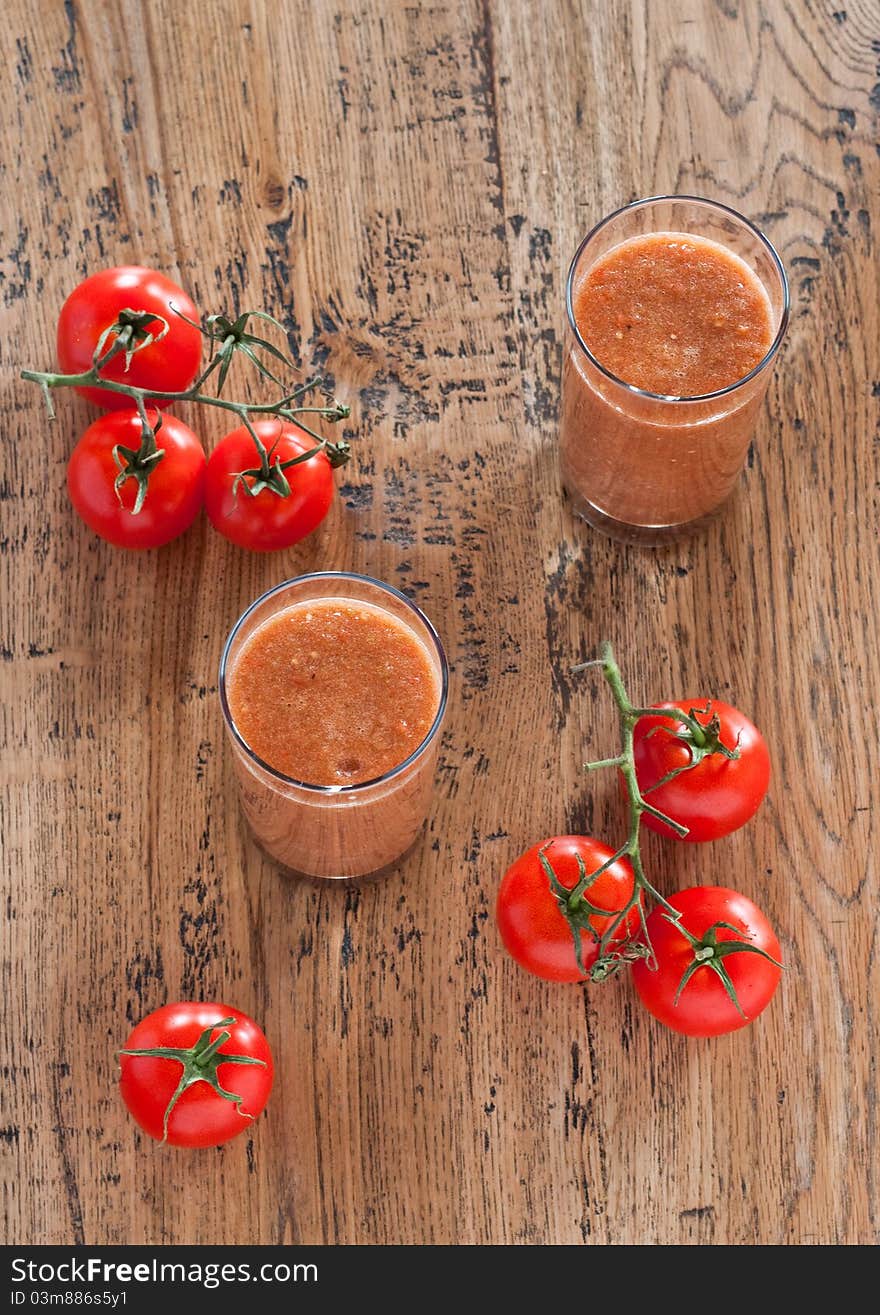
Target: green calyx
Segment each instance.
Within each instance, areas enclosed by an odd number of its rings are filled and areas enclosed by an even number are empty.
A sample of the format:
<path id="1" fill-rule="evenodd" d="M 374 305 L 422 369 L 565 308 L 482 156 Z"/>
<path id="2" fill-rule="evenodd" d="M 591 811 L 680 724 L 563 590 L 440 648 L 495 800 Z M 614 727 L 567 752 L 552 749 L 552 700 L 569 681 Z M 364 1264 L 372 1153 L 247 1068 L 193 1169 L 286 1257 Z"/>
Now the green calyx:
<path id="1" fill-rule="evenodd" d="M 222 313 L 206 316 L 204 324 L 198 324 L 181 315 L 188 323 L 197 328 L 210 343 L 210 359 L 208 367 L 202 376 L 202 383 L 214 369 L 219 368 L 217 383 L 217 396 L 221 393 L 233 360 L 237 354 L 245 356 L 256 368 L 259 374 L 280 387 L 285 386 L 262 357 L 267 356 L 287 367 L 289 363 L 282 351 L 272 343 L 248 330 L 248 321 L 253 318 L 266 321 L 285 334 L 284 326 L 267 312 L 254 310 L 242 312 L 234 321 Z"/>
<path id="2" fill-rule="evenodd" d="M 147 494 L 150 475 L 165 455 L 165 450 L 156 446 L 156 435 L 163 422 L 159 413 L 155 426 L 150 425 L 143 402 L 138 402 L 142 433 L 140 447 L 136 450 L 117 443 L 113 449 L 113 457 L 118 472 L 113 483 L 117 498 L 122 506 L 121 488 L 128 479 L 133 478 L 137 483 L 137 494 L 130 514 L 135 515 L 141 511 Z"/>
<path id="3" fill-rule="evenodd" d="M 233 1103 L 243 1118 L 252 1119 L 252 1115 L 241 1109 L 243 1097 L 222 1087 L 219 1082 L 218 1069 L 221 1064 L 234 1064 L 266 1067 L 266 1061 L 246 1056 L 218 1052 L 230 1038 L 231 1032 L 224 1030 L 238 1021 L 231 1016 L 205 1028 L 192 1048 L 155 1047 L 157 1048 L 119 1051 L 120 1056 L 172 1059 L 182 1065 L 181 1079 L 164 1112 L 162 1142 L 167 1142 L 169 1118 L 176 1104 L 185 1091 L 197 1082 L 206 1082 L 219 1097 Z M 213 1040 L 211 1035 L 218 1029 L 224 1029 Z"/>
<path id="4" fill-rule="evenodd" d="M 239 471 L 234 477 L 232 487 L 233 496 L 237 497 L 239 491 L 243 491 L 247 497 L 255 497 L 266 489 L 282 499 L 290 494 L 290 484 L 284 472 L 285 463 L 272 462 L 271 458 L 276 445 L 267 450 L 252 429 L 251 435 L 255 440 L 260 458 L 260 466 Z"/>
<path id="5" fill-rule="evenodd" d="M 149 345 L 162 339 L 169 331 L 169 323 L 163 316 L 150 312 L 126 308 L 120 311 L 116 320 L 102 332 L 93 354 L 93 363 L 96 371 L 106 365 L 109 360 L 121 353 L 125 354 L 125 371 L 129 369 L 133 355 Z M 105 354 L 104 348 L 112 338 L 111 346 Z"/>
<path id="6" fill-rule="evenodd" d="M 572 933 L 576 963 L 584 979 L 602 980 L 614 971 L 614 962 L 619 968 L 626 960 L 622 950 L 613 951 L 599 959 L 588 971 L 583 960 L 583 947 L 581 932 L 586 931 L 593 942 L 599 947 L 602 938 L 591 921 L 591 917 L 613 918 L 622 911 L 603 909 L 591 903 L 586 896 L 586 892 L 598 878 L 622 856 L 623 851 L 619 851 L 593 872 L 588 872 L 581 856 L 576 855 L 578 879 L 574 887 L 568 888 L 560 881 L 546 855 L 548 844 L 539 851 L 538 857 L 560 910 Z"/>
<path id="7" fill-rule="evenodd" d="M 732 748 L 724 744 L 721 738 L 721 724 L 717 714 L 712 714 L 707 722 L 703 723 L 698 720 L 698 715 L 710 715 L 711 705 L 703 709 L 689 708 L 686 720 L 682 720 L 677 729 L 665 726 L 655 726 L 648 732 L 646 739 L 662 732 L 679 742 L 687 748 L 689 755 L 687 762 L 671 770 L 645 790 L 645 794 L 656 790 L 683 773 L 692 770 L 707 758 L 716 755 L 732 761 L 741 757 L 738 744 Z M 668 709 L 645 710 L 645 715 L 668 716 Z"/>
<path id="8" fill-rule="evenodd" d="M 242 489 L 247 496 L 254 497 L 266 489 L 282 498 L 290 495 L 291 487 L 285 472 L 291 468 L 304 463 L 323 452 L 334 469 L 343 465 L 350 459 L 350 445 L 342 439 L 334 443 L 319 437 L 315 447 L 286 460 L 273 462 L 273 457 L 280 437 L 267 449 L 255 429 L 246 410 L 242 409 L 241 418 L 253 441 L 260 465 L 235 473 L 231 490 L 235 498 Z M 336 419 L 346 418 L 349 413 L 349 408 L 336 404 L 339 414 Z"/>
<path id="9" fill-rule="evenodd" d="M 743 1019 L 747 1017 L 741 1006 L 732 981 L 723 961 L 729 955 L 743 952 L 759 955 L 779 967 L 784 966 L 762 949 L 743 940 L 732 940 L 718 941 L 718 929 L 725 929 L 743 936 L 742 929 L 723 921 L 715 922 L 698 939 L 681 923 L 680 918 L 664 913 L 665 917 L 689 943 L 693 950 L 693 960 L 683 974 L 678 986 L 673 1003 L 677 1005 L 682 993 L 689 982 L 699 970 L 704 968 L 713 971 L 722 983 L 729 998 Z"/>

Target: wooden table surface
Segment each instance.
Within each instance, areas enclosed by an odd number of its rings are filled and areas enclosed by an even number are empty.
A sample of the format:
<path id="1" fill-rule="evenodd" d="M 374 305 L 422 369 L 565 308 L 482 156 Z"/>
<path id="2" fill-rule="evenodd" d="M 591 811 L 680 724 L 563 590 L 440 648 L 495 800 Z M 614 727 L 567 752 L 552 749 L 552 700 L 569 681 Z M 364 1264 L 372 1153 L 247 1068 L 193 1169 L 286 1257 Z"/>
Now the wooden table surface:
<path id="1" fill-rule="evenodd" d="M 2 1143 L 8 1239 L 20 1242 L 874 1243 L 880 1211 L 876 1070 L 880 957 L 877 952 L 878 426 L 878 149 L 880 7 L 872 0 L 803 3 L 379 3 L 92 3 L 13 0 L 3 25 L 2 279 L 4 424 L 2 500 L 4 843 Z M 38 390 L 17 379 L 20 367 L 49 368 L 59 304 L 81 276 L 117 262 L 157 265 L 186 286 L 204 312 L 262 305 L 281 316 L 302 367 L 322 366 L 351 410 L 353 456 L 326 524 L 299 548 L 263 557 L 234 549 L 202 521 L 160 552 L 128 556 L 93 537 L 68 506 L 63 461 L 93 413 L 67 393 L 49 427 Z M 778 247 L 792 281 L 793 318 L 736 500 L 702 538 L 659 549 L 618 546 L 573 519 L 561 495 L 556 456 L 564 273 L 580 236 L 619 203 L 663 190 L 709 195 L 746 212 Z M 624 978 L 593 988 L 551 986 L 525 974 L 501 950 L 492 909 L 501 873 L 525 846 L 561 830 L 619 836 L 625 821 L 613 779 L 584 779 L 582 761 L 614 751 L 617 719 L 600 682 L 566 672 L 610 638 L 635 694 L 645 700 L 714 692 L 748 710 L 771 741 L 774 775 L 768 799 L 751 825 L 710 848 L 647 840 L 647 859 L 661 889 L 727 882 L 755 898 L 779 932 L 788 968 L 773 1004 L 753 1027 L 713 1042 L 685 1040 L 650 1020 Z M 285 877 L 251 842 L 239 813 L 217 696 L 216 665 L 230 623 L 267 586 L 313 568 L 357 569 L 403 587 L 435 620 L 452 658 L 452 694 L 434 805 L 423 843 L 382 884 L 319 887 Z M 116 1050 L 142 1015 L 170 999 L 221 998 L 262 1022 L 277 1058 L 276 1090 L 253 1132 L 213 1152 L 164 1151 L 139 1133 L 118 1098 Z M 223 419 L 182 411 L 212 444 Z"/>

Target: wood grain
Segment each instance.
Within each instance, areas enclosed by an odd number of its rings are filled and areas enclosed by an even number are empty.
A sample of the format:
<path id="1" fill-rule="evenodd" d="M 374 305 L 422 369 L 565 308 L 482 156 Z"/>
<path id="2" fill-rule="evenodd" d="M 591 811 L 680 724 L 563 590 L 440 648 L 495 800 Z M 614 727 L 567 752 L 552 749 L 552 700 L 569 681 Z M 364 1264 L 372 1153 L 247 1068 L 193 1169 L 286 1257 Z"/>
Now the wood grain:
<path id="1" fill-rule="evenodd" d="M 0 38 L 11 90 L 1 102 L 0 280 L 5 438 L 0 455 L 4 796 L 2 1160 L 6 1235 L 16 1242 L 870 1243 L 879 1237 L 876 1060 L 878 1042 L 877 855 L 878 526 L 880 9 L 874 0 L 799 3 L 377 3 L 125 4 L 11 0 Z M 246 556 L 200 524 L 162 552 L 129 557 L 94 539 L 68 508 L 62 465 L 89 412 L 65 396 L 53 427 L 18 369 L 50 362 L 57 307 L 84 273 L 122 262 L 158 265 L 180 280 L 205 310 L 264 305 L 282 317 L 303 367 L 322 366 L 351 408 L 354 455 L 328 522 L 300 548 L 271 557 Z M 573 521 L 560 493 L 556 456 L 563 276 L 579 237 L 607 211 L 630 199 L 668 189 L 714 196 L 755 218 L 779 249 L 793 282 L 793 320 L 736 501 L 701 539 L 661 549 L 619 547 Z M 648 842 L 648 857 L 663 888 L 727 880 L 754 897 L 779 931 L 789 967 L 777 999 L 755 1027 L 709 1044 L 690 1042 L 653 1025 L 624 979 L 592 990 L 556 988 L 525 976 L 501 951 L 491 910 L 501 872 L 526 845 L 564 828 L 619 835 L 623 820 L 613 781 L 585 781 L 579 764 L 614 745 L 614 710 L 594 680 L 565 674 L 609 637 L 641 698 L 716 692 L 750 711 L 773 743 L 771 797 L 750 827 L 709 849 Z M 216 694 L 216 669 L 227 627 L 258 593 L 287 576 L 326 566 L 364 571 L 404 587 L 438 625 L 453 662 L 453 691 L 433 811 L 422 846 L 384 883 L 344 889 L 291 882 L 257 852 L 240 819 Z M 114 1051 L 148 1009 L 191 995 L 222 998 L 262 1021 L 277 1054 L 277 1090 L 253 1135 L 194 1157 L 161 1151 L 138 1134 L 117 1097 Z M 212 443 L 223 422 L 187 414 Z"/>

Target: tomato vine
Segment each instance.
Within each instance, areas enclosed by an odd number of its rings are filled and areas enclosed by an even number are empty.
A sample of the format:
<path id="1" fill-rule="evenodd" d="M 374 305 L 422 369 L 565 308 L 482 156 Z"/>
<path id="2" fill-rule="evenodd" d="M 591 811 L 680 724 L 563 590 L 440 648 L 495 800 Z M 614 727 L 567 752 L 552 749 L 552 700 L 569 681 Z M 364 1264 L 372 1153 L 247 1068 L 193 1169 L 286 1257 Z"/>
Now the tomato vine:
<path id="1" fill-rule="evenodd" d="M 616 861 L 629 859 L 634 877 L 632 893 L 599 936 L 596 959 L 588 973 L 590 981 L 601 982 L 627 964 L 643 960 L 649 969 L 657 966 L 646 918 L 643 895 L 662 908 L 664 917 L 679 931 L 693 950 L 693 959 L 680 981 L 678 995 L 702 966 L 716 973 L 737 1010 L 742 1013 L 736 994 L 722 961 L 725 956 L 741 952 L 755 953 L 776 963 L 766 952 L 741 940 L 718 942 L 716 932 L 720 928 L 738 929 L 719 921 L 701 939 L 692 935 L 682 923 L 682 913 L 652 884 L 645 871 L 640 848 L 640 830 L 645 814 L 670 828 L 680 838 L 688 835 L 688 828 L 647 801 L 639 785 L 634 754 L 634 730 L 640 719 L 662 717 L 678 724 L 682 729 L 675 734 L 689 749 L 689 762 L 649 788 L 653 789 L 678 773 L 692 770 L 713 753 L 735 762 L 741 754 L 737 744 L 732 748 L 721 743 L 717 718 L 704 725 L 698 721 L 695 707 L 687 711 L 673 707 L 640 708 L 630 701 L 610 643 L 603 644 L 599 658 L 574 666 L 574 674 L 599 667 L 618 707 L 622 746 L 616 756 L 584 764 L 587 772 L 610 768 L 619 771 L 624 782 L 629 810 L 629 829 L 626 841 L 595 872 L 579 871 L 579 880 L 572 890 L 561 892 L 552 871 L 547 878 L 575 939 L 576 956 L 580 950 L 580 930 L 583 920 L 582 901 L 593 882 Z M 620 929 L 635 907 L 638 911 L 641 935 L 620 940 Z M 546 871 L 549 865 L 545 856 L 541 856 Z"/>
<path id="2" fill-rule="evenodd" d="M 283 383 L 267 362 L 279 360 L 286 368 L 296 368 L 278 347 L 249 329 L 251 319 L 266 321 L 283 331 L 283 326 L 264 310 L 245 311 L 234 320 L 214 313 L 199 324 L 177 311 L 179 318 L 196 329 L 211 343 L 208 363 L 189 388 L 177 391 L 148 389 L 104 377 L 101 373 L 111 360 L 124 355 L 126 371 L 137 353 L 162 340 L 169 331 L 169 320 L 154 311 L 125 308 L 101 333 L 95 348 L 90 369 L 76 374 L 22 370 L 21 377 L 41 386 L 51 421 L 55 416 L 51 390 L 84 387 L 129 398 L 141 417 L 141 442 L 137 449 L 117 445 L 113 453 L 118 473 L 115 484 L 117 495 L 127 479 L 135 479 L 139 490 L 131 514 L 137 514 L 143 506 L 151 474 L 165 454 L 157 441 L 162 416 L 152 425 L 146 412 L 149 402 L 192 402 L 234 412 L 249 432 L 256 452 L 255 465 L 239 473 L 235 489 L 253 497 L 265 488 L 284 498 L 291 492 L 285 471 L 323 452 L 333 468 L 346 464 L 351 456 L 347 440 L 332 441 L 312 428 L 303 416 L 316 416 L 332 424 L 348 419 L 351 408 L 335 399 L 328 405 L 305 405 L 306 400 L 323 388 L 321 377 L 311 378 L 291 389 Z M 273 448 L 267 449 L 255 428 L 251 417 L 273 417 L 294 423 L 315 441 L 315 446 L 285 461 L 272 462 Z M 244 356 L 262 376 L 284 391 L 273 400 L 263 404 L 227 399 L 222 394 L 234 356 Z M 206 382 L 216 374 L 216 392 L 203 392 Z"/>

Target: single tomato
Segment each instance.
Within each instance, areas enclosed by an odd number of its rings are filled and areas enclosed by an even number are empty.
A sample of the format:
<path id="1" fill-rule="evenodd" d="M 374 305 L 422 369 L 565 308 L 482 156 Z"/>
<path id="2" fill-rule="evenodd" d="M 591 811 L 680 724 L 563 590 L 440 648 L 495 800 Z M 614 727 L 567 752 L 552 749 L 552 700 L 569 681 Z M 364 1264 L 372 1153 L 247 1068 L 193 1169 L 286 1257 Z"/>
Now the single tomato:
<path id="1" fill-rule="evenodd" d="M 176 392 L 188 389 L 197 375 L 201 354 L 201 332 L 181 318 L 181 314 L 198 323 L 200 316 L 190 297 L 177 285 L 157 270 L 136 266 L 125 266 L 99 271 L 85 279 L 70 293 L 60 312 L 57 330 L 57 356 L 62 373 L 79 375 L 92 369 L 94 352 L 104 331 L 125 311 L 142 311 L 163 317 L 169 328 L 162 338 L 157 337 L 163 326 L 155 320 L 143 328 L 157 339 L 134 353 L 126 370 L 125 353 L 118 354 L 101 369 L 99 377 L 151 391 Z M 112 410 L 131 407 L 132 399 L 126 395 L 82 385 L 75 390 L 98 407 Z M 112 346 L 113 335 L 104 344 L 102 354 Z M 159 399 L 154 404 L 164 408 L 169 402 Z"/>
<path id="2" fill-rule="evenodd" d="M 202 504 L 206 463 L 204 450 L 197 436 L 180 419 L 165 413 L 156 432 L 156 446 L 165 454 L 145 470 L 146 492 L 139 510 L 134 511 L 139 493 L 139 479 L 132 475 L 115 485 L 121 470 L 113 453 L 122 447 L 136 453 L 141 446 L 142 424 L 137 410 L 106 413 L 87 428 L 75 446 L 66 470 L 69 495 L 78 514 L 95 533 L 116 546 L 139 549 L 159 547 L 183 533 L 193 522 Z M 147 413 L 150 424 L 159 424 L 159 414 L 151 410 Z M 127 460 L 120 451 L 120 461 Z"/>
<path id="3" fill-rule="evenodd" d="M 562 835 L 533 846 L 512 864 L 502 879 L 497 898 L 496 917 L 504 947 L 521 966 L 545 980 L 568 982 L 584 981 L 597 961 L 600 939 L 633 896 L 634 876 L 629 861 L 623 858 L 611 862 L 615 853 L 601 842 L 586 836 Z M 613 952 L 639 929 L 639 912 L 637 902 L 621 921 L 608 947 Z M 582 878 L 609 864 L 605 871 L 588 883 L 573 907 L 566 892 L 572 892 Z"/>
<path id="4" fill-rule="evenodd" d="M 653 1016 L 673 1030 L 700 1038 L 730 1033 L 749 1024 L 768 1006 L 781 978 L 781 953 L 778 940 L 764 914 L 750 899 L 725 887 L 692 887 L 672 895 L 668 903 L 682 914 L 679 925 L 665 909 L 657 905 L 647 918 L 647 927 L 657 966 L 644 959 L 633 964 L 633 981 L 643 1004 Z"/>
<path id="5" fill-rule="evenodd" d="M 261 456 L 246 425 L 226 434 L 210 455 L 206 472 L 205 503 L 209 519 L 216 530 L 238 546 L 259 551 L 270 551 L 290 547 L 311 533 L 326 516 L 332 501 L 334 485 L 331 463 L 323 452 L 282 470 L 284 464 L 314 449 L 317 441 L 293 424 L 276 419 L 253 420 L 252 425 L 266 451 L 266 461 L 261 473 Z"/>
<path id="6" fill-rule="evenodd" d="M 700 842 L 716 840 L 740 828 L 754 815 L 766 794 L 770 777 L 770 760 L 767 746 L 760 732 L 744 714 L 726 703 L 713 699 L 661 703 L 657 708 L 674 708 L 693 715 L 699 724 L 708 728 L 710 752 L 695 745 L 683 724 L 658 715 L 640 718 L 634 729 L 633 752 L 639 788 L 646 801 L 689 830 L 684 840 Z M 666 836 L 675 836 L 673 830 L 647 812 L 641 818 L 647 827 Z M 711 751 L 713 741 L 723 747 Z"/>
<path id="7" fill-rule="evenodd" d="M 266 1037 L 256 1023 L 244 1013 L 225 1005 L 188 1002 L 165 1005 L 153 1012 L 134 1028 L 120 1056 L 121 1067 L 120 1088 L 123 1100 L 139 1126 L 153 1138 L 179 1147 L 210 1147 L 226 1142 L 249 1127 L 266 1106 L 273 1080 L 273 1060 Z"/>

